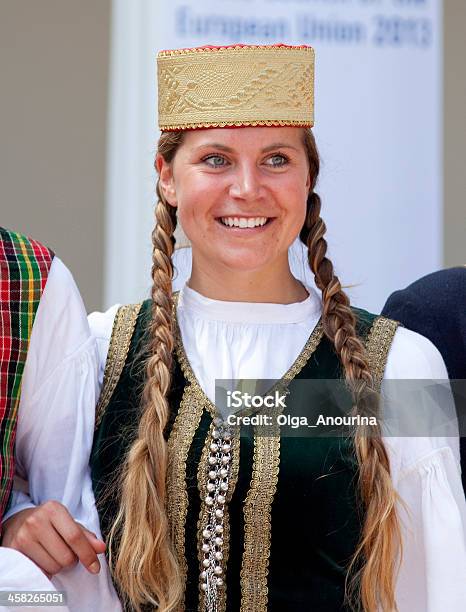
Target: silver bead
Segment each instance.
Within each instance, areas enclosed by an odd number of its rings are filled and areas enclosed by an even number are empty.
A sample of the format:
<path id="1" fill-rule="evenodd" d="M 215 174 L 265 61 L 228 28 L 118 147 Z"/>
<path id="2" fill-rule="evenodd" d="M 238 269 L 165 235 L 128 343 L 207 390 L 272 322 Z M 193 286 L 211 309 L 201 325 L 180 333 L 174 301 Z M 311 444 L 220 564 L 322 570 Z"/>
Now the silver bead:
<path id="1" fill-rule="evenodd" d="M 216 487 L 215 488 L 215 484 L 211 483 L 208 483 L 207 485 L 207 489 L 209 492 L 213 492 L 214 491 Z"/>
<path id="2" fill-rule="evenodd" d="M 210 470 L 208 474 L 210 479 L 215 480 L 217 476 L 217 472 L 214 470 Z"/>
<path id="3" fill-rule="evenodd" d="M 210 560 L 208 559 L 204 559 L 203 562 L 203 566 L 207 568 L 210 566 Z"/>
<path id="4" fill-rule="evenodd" d="M 230 452 L 231 448 L 231 445 L 229 444 L 223 444 L 222 447 L 222 451 L 227 453 Z"/>
<path id="5" fill-rule="evenodd" d="M 222 546 L 223 544 L 223 539 L 220 537 L 216 537 L 214 541 L 217 546 Z"/>
<path id="6" fill-rule="evenodd" d="M 213 452 L 217 452 L 219 448 L 218 444 L 217 444 L 213 442 L 213 443 L 210 444 L 210 450 Z"/>
<path id="7" fill-rule="evenodd" d="M 222 570 L 221 566 L 217 565 L 214 569 L 214 573 L 217 575 L 221 575 L 223 570 Z"/>
<path id="8" fill-rule="evenodd" d="M 202 583 L 201 585 L 201 589 L 204 591 L 208 590 L 207 589 L 207 583 Z"/>
<path id="9" fill-rule="evenodd" d="M 223 514 L 223 510 L 219 509 L 218 508 L 215 512 L 215 516 L 218 518 L 223 518 L 224 512 Z"/>
<path id="10" fill-rule="evenodd" d="M 215 528 L 215 532 L 218 534 L 222 534 L 223 532 L 223 526 L 221 525 L 216 525 Z"/>
<path id="11" fill-rule="evenodd" d="M 210 545 L 205 543 L 202 546 L 202 551 L 205 552 L 209 552 L 210 550 Z"/>
<path id="12" fill-rule="evenodd" d="M 206 529 L 204 529 L 202 533 L 203 537 L 206 538 L 206 539 L 211 537 L 212 533 L 210 530 Z"/>
<path id="13" fill-rule="evenodd" d="M 221 490 L 226 492 L 228 489 L 228 483 L 223 482 L 220 484 L 220 488 Z"/>
<path id="14" fill-rule="evenodd" d="M 221 495 L 218 495 L 217 498 L 219 504 L 224 504 L 225 502 L 225 496 Z"/>
<path id="15" fill-rule="evenodd" d="M 201 573 L 201 577 L 204 581 L 207 577 L 207 573 L 206 571 L 202 571 Z"/>
<path id="16" fill-rule="evenodd" d="M 216 580 L 216 582 L 217 586 L 221 586 L 223 585 L 223 581 L 221 577 L 220 579 L 219 576 Z"/>
<path id="17" fill-rule="evenodd" d="M 217 464 L 217 457 L 211 456 L 210 455 L 208 460 L 210 465 L 214 465 Z"/>
<path id="18" fill-rule="evenodd" d="M 209 496 L 206 496 L 205 501 L 205 502 L 208 506 L 212 506 L 214 502 L 213 498 Z"/>
<path id="19" fill-rule="evenodd" d="M 228 464 L 230 460 L 230 457 L 228 456 L 223 456 L 221 459 L 222 463 L 224 464 Z"/>
<path id="20" fill-rule="evenodd" d="M 222 552 L 218 551 L 219 552 L 215 552 L 214 556 L 217 561 L 219 561 L 223 559 L 223 555 Z"/>
<path id="21" fill-rule="evenodd" d="M 219 474 L 220 472 L 220 476 L 224 478 L 225 477 L 228 475 L 228 470 L 225 468 L 221 468 Z"/>

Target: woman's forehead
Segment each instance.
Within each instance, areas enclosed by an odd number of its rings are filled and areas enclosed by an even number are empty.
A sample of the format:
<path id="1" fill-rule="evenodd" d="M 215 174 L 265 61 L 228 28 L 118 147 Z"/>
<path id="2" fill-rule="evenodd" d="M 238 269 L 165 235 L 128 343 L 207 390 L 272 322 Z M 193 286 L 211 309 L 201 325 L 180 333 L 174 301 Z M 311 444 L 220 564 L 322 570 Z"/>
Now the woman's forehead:
<path id="1" fill-rule="evenodd" d="M 229 128 L 213 128 L 193 130 L 187 131 L 183 140 L 184 144 L 189 147 L 218 146 L 218 148 L 226 147 L 232 149 L 237 149 L 243 147 L 254 148 L 259 150 L 265 148 L 275 146 L 287 146 L 298 147 L 302 142 L 303 128 L 299 127 L 277 127 L 247 126 L 249 127 Z"/>

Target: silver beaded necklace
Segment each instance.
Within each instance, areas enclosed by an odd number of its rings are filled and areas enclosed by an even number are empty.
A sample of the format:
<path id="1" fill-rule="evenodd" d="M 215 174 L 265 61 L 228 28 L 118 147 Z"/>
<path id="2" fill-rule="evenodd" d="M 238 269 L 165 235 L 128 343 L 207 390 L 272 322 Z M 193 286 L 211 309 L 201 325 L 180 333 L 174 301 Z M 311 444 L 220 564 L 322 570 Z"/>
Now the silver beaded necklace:
<path id="1" fill-rule="evenodd" d="M 211 433 L 211 440 L 208 459 L 209 466 L 208 477 L 206 486 L 207 494 L 204 500 L 208 510 L 208 522 L 203 526 L 202 537 L 202 548 L 203 556 L 201 574 L 201 588 L 205 594 L 205 612 L 218 612 L 218 592 L 224 585 L 222 562 L 223 558 L 224 510 L 229 484 L 231 465 L 231 439 L 232 433 L 220 417 L 215 417 L 214 422 L 214 428 Z"/>

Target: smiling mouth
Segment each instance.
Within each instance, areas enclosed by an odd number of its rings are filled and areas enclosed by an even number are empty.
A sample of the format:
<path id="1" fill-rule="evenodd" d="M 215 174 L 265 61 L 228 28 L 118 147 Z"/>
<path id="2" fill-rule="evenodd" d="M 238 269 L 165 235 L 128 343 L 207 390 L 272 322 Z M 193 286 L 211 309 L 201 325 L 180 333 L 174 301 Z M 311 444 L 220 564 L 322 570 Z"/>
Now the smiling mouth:
<path id="1" fill-rule="evenodd" d="M 226 227 L 246 229 L 261 227 L 268 224 L 273 218 L 269 217 L 220 217 L 215 219 L 224 226 Z"/>

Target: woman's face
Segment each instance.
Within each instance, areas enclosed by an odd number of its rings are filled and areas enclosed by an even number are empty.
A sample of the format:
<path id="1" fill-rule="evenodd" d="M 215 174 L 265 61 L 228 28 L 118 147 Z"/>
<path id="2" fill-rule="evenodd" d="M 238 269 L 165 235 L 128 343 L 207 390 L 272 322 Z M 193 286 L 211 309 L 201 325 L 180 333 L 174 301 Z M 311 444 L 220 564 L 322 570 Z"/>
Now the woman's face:
<path id="1" fill-rule="evenodd" d="M 299 233 L 305 220 L 306 202 L 310 187 L 309 167 L 303 141 L 302 128 L 284 127 L 245 127 L 197 130 L 187 132 L 172 162 L 168 164 L 158 155 L 157 162 L 161 186 L 168 203 L 178 208 L 178 218 L 185 233 L 192 243 L 193 259 L 202 259 L 204 265 L 222 265 L 230 270 L 254 271 L 271 269 L 289 255 L 287 250 Z"/>

